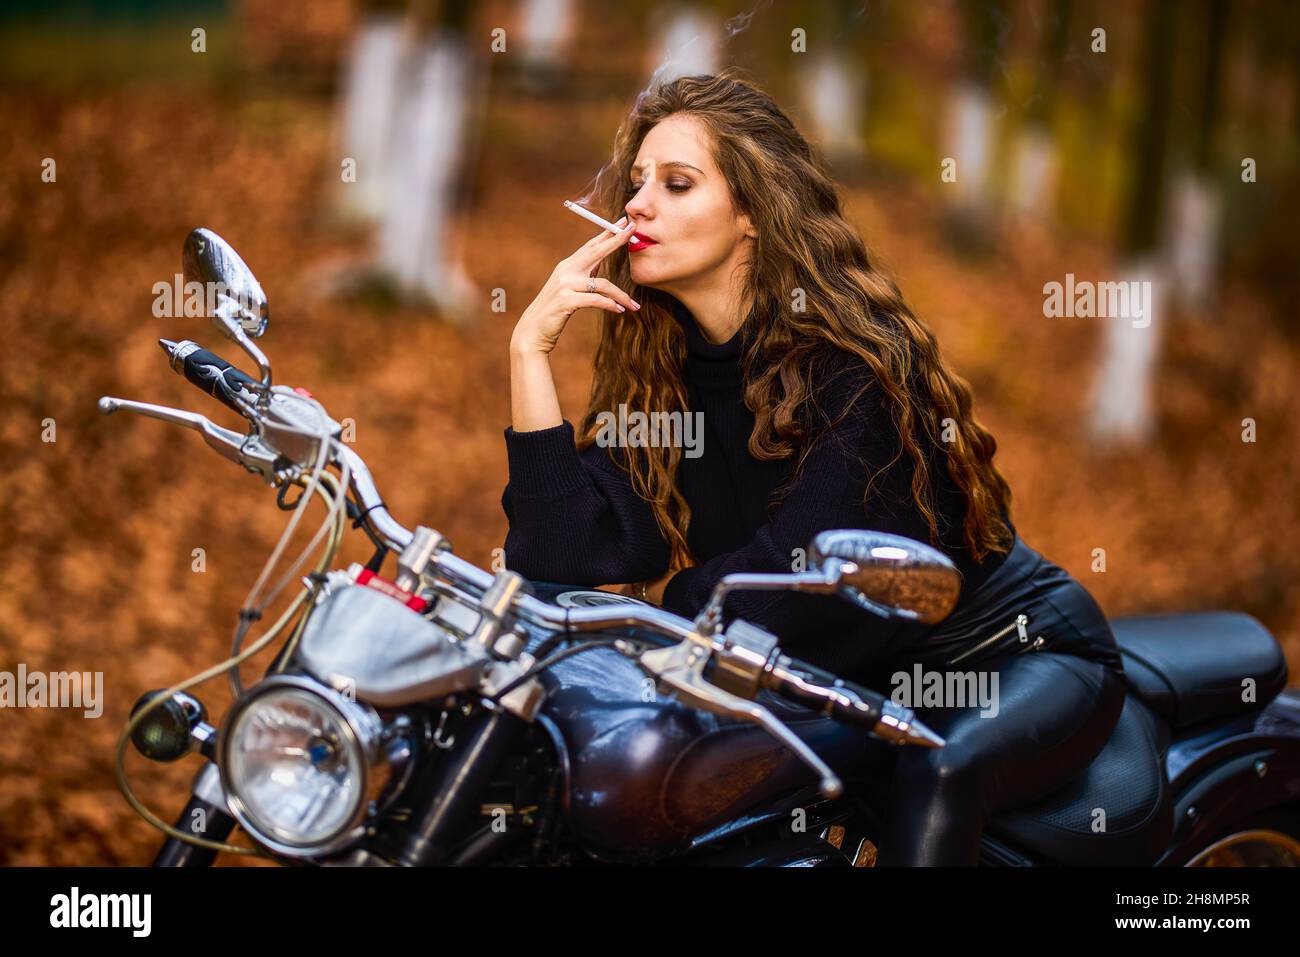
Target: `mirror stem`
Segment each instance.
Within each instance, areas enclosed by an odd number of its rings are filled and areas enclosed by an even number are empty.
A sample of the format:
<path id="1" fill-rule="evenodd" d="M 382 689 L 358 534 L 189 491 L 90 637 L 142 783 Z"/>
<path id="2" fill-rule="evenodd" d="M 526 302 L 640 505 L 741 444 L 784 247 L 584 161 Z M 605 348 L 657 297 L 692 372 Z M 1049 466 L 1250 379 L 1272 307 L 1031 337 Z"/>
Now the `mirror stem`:
<path id="1" fill-rule="evenodd" d="M 272 379 L 271 367 L 267 357 L 245 332 L 238 321 L 228 316 L 214 316 L 213 321 L 224 334 L 236 343 L 257 363 L 262 377 L 261 384 L 262 388 L 257 401 L 258 409 L 265 409 L 269 404 Z"/>
<path id="2" fill-rule="evenodd" d="M 708 602 L 694 621 L 697 633 L 703 637 L 711 637 L 720 625 L 723 607 L 727 595 L 733 590 L 788 590 L 821 593 L 831 593 L 836 590 L 840 575 L 838 562 L 835 567 L 824 570 L 790 574 L 778 573 L 734 573 L 723 577 L 715 587 Z"/>

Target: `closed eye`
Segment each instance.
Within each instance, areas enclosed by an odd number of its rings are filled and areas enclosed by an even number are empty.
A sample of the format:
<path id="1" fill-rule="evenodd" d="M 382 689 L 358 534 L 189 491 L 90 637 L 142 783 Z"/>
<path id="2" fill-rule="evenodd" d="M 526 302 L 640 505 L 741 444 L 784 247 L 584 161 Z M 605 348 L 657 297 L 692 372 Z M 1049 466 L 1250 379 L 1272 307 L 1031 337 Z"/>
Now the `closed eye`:
<path id="1" fill-rule="evenodd" d="M 676 193 L 683 193 L 691 188 L 691 183 L 684 181 L 671 181 L 666 184 L 669 190 Z M 636 193 L 642 188 L 644 184 L 631 184 L 625 191 L 625 196 L 630 197 Z"/>

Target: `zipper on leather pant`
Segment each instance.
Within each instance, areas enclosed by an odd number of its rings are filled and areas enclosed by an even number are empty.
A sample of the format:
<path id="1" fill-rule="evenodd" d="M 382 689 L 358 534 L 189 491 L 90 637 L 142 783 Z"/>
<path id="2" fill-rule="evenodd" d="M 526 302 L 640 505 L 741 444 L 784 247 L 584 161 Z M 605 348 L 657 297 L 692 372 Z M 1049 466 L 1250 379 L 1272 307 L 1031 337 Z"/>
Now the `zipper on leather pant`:
<path id="1" fill-rule="evenodd" d="M 1044 642 L 1043 636 L 1038 636 L 1030 645 L 1027 630 L 1029 619 L 1027 615 L 1020 612 L 1012 622 L 978 644 L 949 660 L 947 664 L 952 665 L 988 647 L 1013 630 L 1017 630 L 1019 634 L 1019 642 L 1028 646 L 1022 651 L 1030 651 L 1037 650 Z"/>

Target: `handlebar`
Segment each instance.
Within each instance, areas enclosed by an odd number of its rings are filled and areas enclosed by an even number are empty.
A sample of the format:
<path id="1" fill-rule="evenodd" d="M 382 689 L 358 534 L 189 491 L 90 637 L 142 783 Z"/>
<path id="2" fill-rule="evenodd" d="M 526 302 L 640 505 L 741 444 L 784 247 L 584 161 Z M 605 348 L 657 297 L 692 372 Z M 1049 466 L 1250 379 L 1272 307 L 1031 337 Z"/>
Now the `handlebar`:
<path id="1" fill-rule="evenodd" d="M 620 628 L 640 628 L 677 641 L 678 645 L 638 653 L 638 665 L 664 689 L 694 706 L 757 723 L 779 739 L 820 775 L 826 796 L 838 795 L 841 785 L 833 771 L 800 739 L 752 697 L 765 688 L 793 702 L 867 730 L 893 743 L 943 747 L 944 741 L 915 719 L 912 711 L 875 692 L 851 684 L 780 653 L 776 637 L 739 619 L 718 635 L 710 622 L 693 622 L 654 605 L 620 604 L 591 608 L 564 608 L 537 600 L 525 579 L 510 571 L 494 575 L 454 554 L 437 533 L 421 528 L 421 539 L 391 516 L 363 459 L 341 440 L 338 426 L 308 394 L 277 387 L 273 397 L 261 383 L 195 342 L 159 340 L 174 369 L 197 387 L 250 420 L 252 427 L 248 436 L 217 426 L 199 413 L 109 397 L 100 398 L 99 407 L 105 414 L 124 409 L 194 429 L 223 456 L 277 484 L 296 479 L 318 446 L 304 442 L 314 434 L 329 441 L 327 461 L 347 471 L 359 518 L 372 539 L 401 556 L 410 546 L 426 560 L 420 573 L 430 573 L 444 593 L 463 603 L 477 603 L 481 623 L 475 637 L 490 646 L 509 615 L 543 628 L 571 634 Z"/>
<path id="2" fill-rule="evenodd" d="M 797 704 L 810 705 L 833 718 L 863 728 L 892 743 L 942 748 L 945 741 L 916 719 L 912 711 L 877 693 L 837 678 L 810 665 L 774 652 L 763 668 L 759 684 Z M 520 589 L 513 598 L 512 611 L 521 619 L 537 626 L 573 633 L 640 627 L 719 657 L 731 654 L 726 635 L 703 637 L 691 622 L 667 610 L 650 605 L 617 604 L 591 608 L 566 608 L 550 605 Z M 835 791 L 835 777 L 799 739 L 781 732 L 785 729 L 761 707 L 712 686 L 703 690 L 696 681 L 687 683 L 700 693 L 696 705 L 744 716 L 761 724 L 790 747 L 822 776 L 826 792 Z M 372 529 L 399 553 L 410 543 L 414 534 L 391 517 L 381 499 L 368 468 L 352 449 L 340 446 L 340 455 L 347 458 L 352 470 L 351 485 L 365 520 L 373 521 Z M 468 589 L 474 599 L 486 594 L 498 578 L 448 550 L 435 551 L 429 560 L 439 576 Z M 647 655 L 642 655 L 641 665 L 648 668 Z"/>

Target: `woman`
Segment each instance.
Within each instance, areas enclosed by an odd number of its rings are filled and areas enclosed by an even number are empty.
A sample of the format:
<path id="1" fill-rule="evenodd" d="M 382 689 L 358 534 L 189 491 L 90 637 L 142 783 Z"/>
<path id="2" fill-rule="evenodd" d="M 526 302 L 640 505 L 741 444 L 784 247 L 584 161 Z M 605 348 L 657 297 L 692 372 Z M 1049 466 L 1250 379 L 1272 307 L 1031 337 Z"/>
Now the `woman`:
<path id="1" fill-rule="evenodd" d="M 818 530 L 849 527 L 889 531 L 930 543 L 952 557 L 963 577 L 961 597 L 950 618 L 929 629 L 879 618 L 836 597 L 777 592 L 735 593 L 726 609 L 775 633 L 791 655 L 881 689 L 883 676 L 913 667 L 997 671 L 999 707 L 918 708 L 918 715 L 948 740 L 945 749 L 901 749 L 881 840 L 880 864 L 974 864 L 987 815 L 1043 796 L 1077 775 L 1099 752 L 1117 721 L 1122 700 L 1122 665 L 1106 619 L 1082 585 L 1020 541 L 1009 518 L 1010 489 L 992 462 L 996 441 L 972 416 L 970 388 L 941 359 L 933 334 L 912 315 L 896 287 L 873 268 L 861 239 L 843 216 L 835 187 L 789 119 L 767 95 L 732 75 L 684 77 L 644 95 L 621 129 L 593 205 L 605 215 L 623 209 L 622 234 L 601 233 L 561 262 L 516 325 L 511 342 L 512 426 L 505 431 L 511 478 L 502 499 L 510 524 L 505 547 L 508 567 L 530 578 L 579 584 L 637 583 L 628 591 L 686 616 L 697 614 L 720 577 L 735 571 L 789 572 Z M 583 306 L 605 310 L 590 404 L 578 439 L 561 413 L 548 357 L 572 314 Z M 618 432 L 609 421 L 637 422 L 636 412 L 676 430 Z"/>

